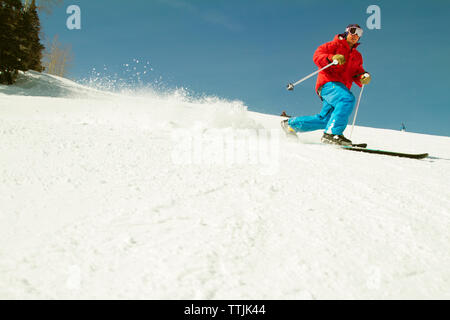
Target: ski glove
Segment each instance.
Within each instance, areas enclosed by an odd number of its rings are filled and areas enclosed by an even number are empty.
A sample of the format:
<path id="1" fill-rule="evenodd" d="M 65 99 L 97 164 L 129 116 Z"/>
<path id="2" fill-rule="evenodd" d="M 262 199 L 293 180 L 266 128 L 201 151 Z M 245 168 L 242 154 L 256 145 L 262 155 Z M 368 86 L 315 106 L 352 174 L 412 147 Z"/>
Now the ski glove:
<path id="1" fill-rule="evenodd" d="M 369 73 L 365 73 L 362 75 L 361 76 L 360 80 L 361 84 L 366 85 L 370 83 L 371 81 L 371 77 Z"/>
<path id="2" fill-rule="evenodd" d="M 345 59 L 344 55 L 338 54 L 337 54 L 333 56 L 332 59 L 333 61 L 336 60 L 338 61 L 339 65 L 343 65 L 346 62 Z"/>

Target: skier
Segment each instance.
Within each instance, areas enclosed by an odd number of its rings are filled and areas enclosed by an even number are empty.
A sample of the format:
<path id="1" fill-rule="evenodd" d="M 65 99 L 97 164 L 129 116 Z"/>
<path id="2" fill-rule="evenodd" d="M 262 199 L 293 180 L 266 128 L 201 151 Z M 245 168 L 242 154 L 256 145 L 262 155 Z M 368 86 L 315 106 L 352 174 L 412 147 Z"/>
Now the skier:
<path id="1" fill-rule="evenodd" d="M 353 81 L 359 86 L 370 83 L 371 77 L 362 67 L 363 62 L 361 54 L 356 49 L 360 43 L 358 42 L 364 32 L 358 24 L 351 24 L 346 27 L 345 33 L 336 35 L 333 41 L 324 44 L 318 47 L 314 55 L 313 60 L 318 67 L 322 68 L 334 61 L 339 63 L 319 72 L 315 90 L 323 102 L 322 109 L 319 114 L 312 116 L 306 116 L 291 118 L 281 122 L 282 128 L 289 134 L 297 132 L 306 132 L 321 129 L 325 129 L 324 133 L 321 139 L 323 143 L 343 145 L 352 145 L 351 141 L 343 136 L 349 117 L 352 112 L 355 102 L 355 97 L 350 91 Z"/>

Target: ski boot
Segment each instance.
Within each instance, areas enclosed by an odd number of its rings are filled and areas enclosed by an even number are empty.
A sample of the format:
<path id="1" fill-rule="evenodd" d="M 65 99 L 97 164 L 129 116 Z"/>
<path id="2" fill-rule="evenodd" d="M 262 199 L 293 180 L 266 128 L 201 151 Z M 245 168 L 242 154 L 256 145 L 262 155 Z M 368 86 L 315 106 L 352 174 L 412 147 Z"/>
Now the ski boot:
<path id="1" fill-rule="evenodd" d="M 344 146 L 352 146 L 352 141 L 346 138 L 342 135 L 336 135 L 324 133 L 321 139 L 321 141 L 322 143 L 339 145 Z"/>
<path id="2" fill-rule="evenodd" d="M 287 137 L 292 138 L 290 137 L 298 139 L 298 137 L 295 130 L 291 127 L 289 126 L 288 121 L 289 120 L 282 120 L 281 122 L 281 126 L 283 130 L 286 134 Z"/>

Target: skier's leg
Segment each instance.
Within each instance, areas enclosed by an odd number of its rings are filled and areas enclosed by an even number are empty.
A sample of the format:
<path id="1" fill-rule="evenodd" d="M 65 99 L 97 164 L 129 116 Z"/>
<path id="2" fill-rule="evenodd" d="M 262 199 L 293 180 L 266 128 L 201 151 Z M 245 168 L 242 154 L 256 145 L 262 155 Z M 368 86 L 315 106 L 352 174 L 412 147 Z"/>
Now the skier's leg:
<path id="1" fill-rule="evenodd" d="M 330 118 L 333 108 L 333 107 L 324 100 L 321 112 L 319 114 L 312 116 L 305 116 L 297 117 L 289 119 L 288 123 L 290 127 L 292 127 L 295 131 L 300 132 L 315 131 L 313 130 L 325 129 L 326 125 Z"/>
<path id="2" fill-rule="evenodd" d="M 341 83 L 329 82 L 322 89 L 321 95 L 324 100 L 325 101 L 334 107 L 334 109 L 331 114 L 325 129 L 325 133 L 336 135 L 342 135 L 348 123 L 348 119 L 353 109 L 355 102 L 355 97 L 347 87 Z"/>

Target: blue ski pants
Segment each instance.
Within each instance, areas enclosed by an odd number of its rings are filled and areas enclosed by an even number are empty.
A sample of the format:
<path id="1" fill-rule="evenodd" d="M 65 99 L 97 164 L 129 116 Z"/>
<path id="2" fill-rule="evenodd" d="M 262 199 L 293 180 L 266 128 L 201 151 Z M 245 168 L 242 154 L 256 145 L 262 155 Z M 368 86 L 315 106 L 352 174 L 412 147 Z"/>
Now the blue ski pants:
<path id="1" fill-rule="evenodd" d="M 323 102 L 322 109 L 319 114 L 312 116 L 302 116 L 289 119 L 288 123 L 292 128 L 298 132 L 304 132 L 322 129 L 325 129 L 324 133 L 342 135 L 347 125 L 349 116 L 351 115 L 355 102 L 355 98 L 351 91 L 343 84 L 339 82 L 329 82 L 322 86 L 321 95 Z"/>

